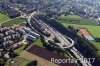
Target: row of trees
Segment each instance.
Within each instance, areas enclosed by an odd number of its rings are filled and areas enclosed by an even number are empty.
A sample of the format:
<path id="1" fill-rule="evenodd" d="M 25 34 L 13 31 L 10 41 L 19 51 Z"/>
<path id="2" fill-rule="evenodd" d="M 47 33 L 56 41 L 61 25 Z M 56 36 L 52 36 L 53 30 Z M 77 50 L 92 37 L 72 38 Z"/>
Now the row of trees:
<path id="1" fill-rule="evenodd" d="M 53 37 L 54 42 L 59 43 L 61 43 L 59 39 L 55 36 L 54 39 Z"/>

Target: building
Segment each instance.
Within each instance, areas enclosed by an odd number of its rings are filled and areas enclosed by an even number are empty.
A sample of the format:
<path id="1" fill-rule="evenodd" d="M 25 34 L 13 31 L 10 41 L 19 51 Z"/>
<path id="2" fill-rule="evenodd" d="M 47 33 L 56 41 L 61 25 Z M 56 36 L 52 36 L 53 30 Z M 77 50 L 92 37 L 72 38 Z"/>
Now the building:
<path id="1" fill-rule="evenodd" d="M 11 36 L 7 36 L 3 38 L 4 41 L 8 41 L 12 39 L 12 37 Z"/>
<path id="2" fill-rule="evenodd" d="M 19 39 L 21 37 L 20 34 L 13 34 L 12 37 L 12 39 Z"/>
<path id="3" fill-rule="evenodd" d="M 27 28 L 25 28 L 23 29 L 31 35 L 35 36 L 37 38 L 41 37 L 40 36 L 40 35 L 34 32 Z"/>
<path id="4" fill-rule="evenodd" d="M 20 29 L 17 31 L 21 34 L 19 35 L 25 35 L 26 33 L 27 32 L 21 29 Z"/>
<path id="5" fill-rule="evenodd" d="M 37 38 L 31 35 L 28 35 L 27 38 L 27 40 L 34 42 L 36 39 Z"/>
<path id="6" fill-rule="evenodd" d="M 13 44 L 11 48 L 13 49 L 17 49 L 19 47 L 18 44 L 18 43 L 14 44 Z"/>
<path id="7" fill-rule="evenodd" d="M 5 35 L 9 36 L 7 35 L 11 35 L 15 33 L 17 33 L 13 30 L 8 30 L 10 31 L 6 31 L 5 34 Z"/>
<path id="8" fill-rule="evenodd" d="M 0 39 L 4 38 L 4 36 L 1 32 L 0 35 Z"/>
<path id="9" fill-rule="evenodd" d="M 13 44 L 13 41 L 5 41 L 7 42 L 3 42 L 3 46 L 5 47 L 10 46 Z"/>

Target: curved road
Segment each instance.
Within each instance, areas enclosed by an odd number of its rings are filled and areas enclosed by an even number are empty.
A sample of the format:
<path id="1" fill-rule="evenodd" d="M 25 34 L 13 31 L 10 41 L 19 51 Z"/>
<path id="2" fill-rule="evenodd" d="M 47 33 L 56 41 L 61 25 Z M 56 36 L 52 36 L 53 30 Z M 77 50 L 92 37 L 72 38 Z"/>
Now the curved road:
<path id="1" fill-rule="evenodd" d="M 61 47 L 63 48 L 67 48 L 73 46 L 70 50 L 77 58 L 78 59 L 79 59 L 83 58 L 84 60 L 84 58 L 80 52 L 72 45 L 74 45 L 74 41 L 70 38 L 66 39 L 66 37 L 64 36 L 56 30 L 53 30 L 55 29 L 51 27 L 45 23 L 42 24 L 46 25 L 49 29 L 49 30 L 53 32 L 53 33 L 59 37 L 60 37 L 60 38 L 62 41 L 63 42 L 61 46 L 65 44 L 67 46 L 65 47 Z M 31 18 L 37 13 L 35 12 L 31 13 L 28 17 L 28 21 L 31 27 L 32 27 L 31 22 L 30 24 Z M 83 66 L 92 66 L 91 63 L 82 63 Z M 67 40 L 70 39 L 72 42 L 71 43 Z M 81 60 L 80 61 L 81 63 Z M 87 60 L 87 62 L 88 62 L 88 61 Z"/>

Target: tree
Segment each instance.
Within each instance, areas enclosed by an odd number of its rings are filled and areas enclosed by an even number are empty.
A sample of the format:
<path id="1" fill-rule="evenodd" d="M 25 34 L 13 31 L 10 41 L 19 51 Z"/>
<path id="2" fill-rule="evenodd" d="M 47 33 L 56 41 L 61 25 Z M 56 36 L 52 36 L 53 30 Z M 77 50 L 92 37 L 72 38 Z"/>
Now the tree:
<path id="1" fill-rule="evenodd" d="M 59 43 L 60 43 L 59 39 L 56 37 L 53 38 L 54 42 Z"/>
<path id="2" fill-rule="evenodd" d="M 0 66 L 4 66 L 5 65 L 5 61 L 2 59 L 0 59 Z"/>
<path id="3" fill-rule="evenodd" d="M 37 66 L 38 62 L 37 60 L 33 60 L 35 61 L 31 61 L 31 62 L 26 65 L 28 66 Z"/>

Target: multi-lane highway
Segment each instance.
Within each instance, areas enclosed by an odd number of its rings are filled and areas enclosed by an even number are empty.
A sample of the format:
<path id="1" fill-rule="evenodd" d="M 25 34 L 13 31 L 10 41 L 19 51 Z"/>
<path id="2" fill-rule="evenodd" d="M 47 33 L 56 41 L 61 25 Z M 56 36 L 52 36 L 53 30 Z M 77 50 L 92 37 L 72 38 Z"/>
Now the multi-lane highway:
<path id="1" fill-rule="evenodd" d="M 59 46 L 63 49 L 72 47 L 74 45 L 74 41 L 72 39 L 68 38 L 71 42 L 71 44 L 64 36 L 60 35 L 62 34 L 60 33 L 56 30 L 48 25 L 44 23 L 41 24 L 46 26 L 45 30 L 46 28 L 47 30 L 51 35 L 47 40 L 52 40 L 55 36 L 60 40 L 60 44 L 58 43 Z"/>
<path id="2" fill-rule="evenodd" d="M 81 60 L 83 58 L 84 59 L 84 57 L 82 55 L 73 45 L 74 45 L 74 41 L 70 38 L 68 36 L 67 38 L 55 29 L 51 27 L 52 27 L 45 23 L 41 23 L 46 26 L 46 27 L 49 28 L 50 31 L 51 31 L 52 35 L 56 36 L 61 41 L 60 45 L 59 45 L 62 49 L 65 49 L 72 47 L 70 50 L 77 57 L 77 59 L 79 59 L 81 63 L 82 60 Z M 83 66 L 92 66 L 90 63 L 82 63 Z M 68 39 L 70 39 L 68 40 Z M 52 36 L 51 36 L 52 37 Z M 70 41 L 69 41 L 70 40 Z M 88 61 L 87 61 L 88 62 Z"/>
<path id="3" fill-rule="evenodd" d="M 55 29 L 56 29 L 50 26 L 44 22 L 41 25 L 44 25 L 46 27 L 46 30 L 51 33 L 51 37 L 50 38 L 47 38 L 47 41 L 49 39 L 49 40 L 52 39 L 55 35 L 61 42 L 60 45 L 59 45 L 62 49 L 66 49 L 70 47 L 73 47 L 70 50 L 76 56 L 77 59 L 80 59 L 79 61 L 81 62 L 82 61 L 81 58 L 84 58 L 81 53 L 73 46 L 74 45 L 74 41 L 71 38 L 68 37 L 67 38 Z M 29 22 L 30 26 L 33 26 L 31 25 L 30 21 L 32 17 L 34 16 L 35 13 L 37 12 L 34 12 L 30 14 L 28 18 L 28 22 Z M 92 66 L 91 63 L 82 63 L 83 66 Z M 68 40 L 68 39 L 70 39 Z M 69 41 L 69 40 L 71 40 Z M 65 46 L 64 45 L 65 45 Z M 87 61 L 88 62 L 88 61 Z"/>

